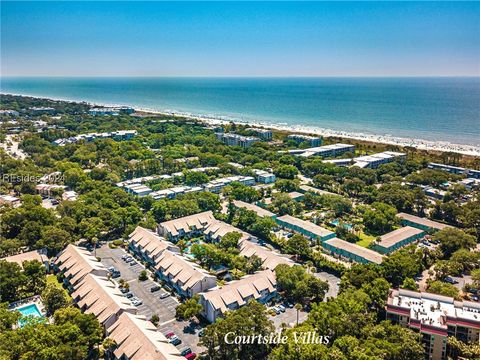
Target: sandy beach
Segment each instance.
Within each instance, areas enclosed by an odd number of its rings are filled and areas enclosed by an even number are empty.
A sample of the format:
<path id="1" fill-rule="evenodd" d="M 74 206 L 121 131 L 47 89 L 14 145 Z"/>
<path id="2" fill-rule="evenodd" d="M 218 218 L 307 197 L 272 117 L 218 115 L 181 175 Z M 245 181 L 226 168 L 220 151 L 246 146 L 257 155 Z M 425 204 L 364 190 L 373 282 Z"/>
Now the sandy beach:
<path id="1" fill-rule="evenodd" d="M 129 106 L 139 112 L 157 115 L 162 115 L 185 118 L 193 120 L 201 121 L 209 125 L 219 125 L 233 123 L 258 127 L 269 128 L 275 130 L 308 134 L 313 134 L 325 137 L 337 137 L 341 138 L 365 141 L 376 143 L 395 145 L 405 147 L 411 147 L 423 150 L 449 152 L 453 152 L 471 156 L 480 156 L 480 146 L 464 144 L 456 144 L 445 141 L 434 141 L 421 139 L 398 137 L 387 135 L 342 131 L 311 126 L 302 126 L 266 123 L 246 121 L 227 117 L 216 116 L 200 115 L 175 111 L 165 111 L 139 107 L 132 105 L 104 103 L 94 103 L 87 101 L 76 99 L 54 98 L 37 96 L 25 94 L 1 93 L 11 95 L 38 98 L 56 101 L 77 102 L 83 102 L 96 107 L 110 107 Z"/>

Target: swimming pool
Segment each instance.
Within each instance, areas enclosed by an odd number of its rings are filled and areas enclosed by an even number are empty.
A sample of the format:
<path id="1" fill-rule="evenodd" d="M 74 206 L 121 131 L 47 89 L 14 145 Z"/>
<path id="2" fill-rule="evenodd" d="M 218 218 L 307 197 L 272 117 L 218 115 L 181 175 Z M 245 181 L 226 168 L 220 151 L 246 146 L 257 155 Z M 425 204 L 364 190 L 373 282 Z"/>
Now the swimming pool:
<path id="1" fill-rule="evenodd" d="M 18 311 L 22 314 L 22 318 L 25 317 L 29 316 L 38 317 L 43 317 L 43 316 L 38 307 L 36 304 L 33 303 L 16 309 Z M 19 322 L 19 326 L 22 327 L 24 326 L 26 322 L 24 319 L 20 319 Z"/>

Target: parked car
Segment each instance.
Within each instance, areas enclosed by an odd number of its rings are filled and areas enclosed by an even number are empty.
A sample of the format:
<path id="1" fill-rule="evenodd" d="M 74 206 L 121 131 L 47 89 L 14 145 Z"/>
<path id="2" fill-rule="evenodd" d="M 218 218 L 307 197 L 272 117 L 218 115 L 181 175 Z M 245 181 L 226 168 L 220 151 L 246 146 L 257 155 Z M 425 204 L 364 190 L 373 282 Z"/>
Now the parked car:
<path id="1" fill-rule="evenodd" d="M 129 299 L 134 297 L 134 293 L 130 292 L 128 292 L 124 295 L 128 298 L 129 298 Z"/>
<path id="2" fill-rule="evenodd" d="M 134 261 L 132 261 L 128 264 L 131 266 L 133 266 L 137 264 L 137 262 L 133 260 Z"/>
<path id="3" fill-rule="evenodd" d="M 54 205 L 58 205 L 59 203 L 59 201 L 55 199 L 53 199 L 52 201 L 51 199 L 51 204 Z"/>
<path id="4" fill-rule="evenodd" d="M 458 281 L 457 281 L 451 277 L 449 276 L 447 277 L 446 277 L 444 281 L 451 284 L 458 284 Z"/>
<path id="5" fill-rule="evenodd" d="M 121 259 L 125 261 L 129 256 L 130 258 L 130 255 L 126 254 L 124 254 L 121 258 L 123 258 Z"/>
<path id="6" fill-rule="evenodd" d="M 134 260 L 133 257 L 130 256 L 126 258 L 125 261 L 128 263 Z"/>
<path id="7" fill-rule="evenodd" d="M 175 336 L 176 336 L 174 332 L 172 331 L 171 331 L 167 333 L 166 332 L 165 336 L 168 340 L 169 339 Z"/>
<path id="8" fill-rule="evenodd" d="M 181 340 L 176 336 L 175 336 L 171 338 L 170 337 L 169 342 L 172 344 L 176 346 L 180 344 L 181 342 Z"/>
<path id="9" fill-rule="evenodd" d="M 114 272 L 113 272 L 111 276 L 113 278 L 117 278 L 121 276 L 121 273 L 118 271 Z"/>
<path id="10" fill-rule="evenodd" d="M 124 294 L 129 292 L 130 291 L 126 288 L 122 287 L 120 287 L 120 291 Z"/>
<path id="11" fill-rule="evenodd" d="M 115 272 L 116 270 L 117 269 L 113 266 L 111 266 L 106 269 L 111 273 Z"/>
<path id="12" fill-rule="evenodd" d="M 140 299 L 136 297 L 132 297 L 131 300 L 133 305 L 135 306 L 139 306 L 143 304 L 143 301 Z"/>
<path id="13" fill-rule="evenodd" d="M 159 298 L 162 299 L 168 298 L 170 295 L 171 294 L 164 292 L 166 293 L 162 293 Z"/>
<path id="14" fill-rule="evenodd" d="M 156 285 L 154 287 L 153 285 L 150 289 L 150 290 L 152 293 L 160 290 L 161 289 L 160 286 Z"/>
<path id="15" fill-rule="evenodd" d="M 186 347 L 182 349 L 181 348 L 180 352 L 182 356 L 186 356 L 188 354 L 192 353 L 192 352 L 191 348 L 187 347 Z"/>
<path id="16" fill-rule="evenodd" d="M 289 308 L 293 308 L 295 306 L 290 302 L 285 302 L 285 306 Z"/>
<path id="17" fill-rule="evenodd" d="M 200 337 L 203 337 L 205 333 L 205 329 L 201 329 L 198 333 L 199 338 Z"/>
<path id="18" fill-rule="evenodd" d="M 197 353 L 190 353 L 186 355 L 185 354 L 185 358 L 189 360 L 191 360 L 195 359 L 197 355 L 195 354 Z"/>
<path id="19" fill-rule="evenodd" d="M 275 312 L 278 316 L 281 312 L 279 308 L 275 306 L 271 308 L 275 311 Z"/>
<path id="20" fill-rule="evenodd" d="M 277 305 L 277 307 L 281 312 L 285 312 L 285 310 L 286 310 L 284 306 L 280 304 L 281 305 Z"/>

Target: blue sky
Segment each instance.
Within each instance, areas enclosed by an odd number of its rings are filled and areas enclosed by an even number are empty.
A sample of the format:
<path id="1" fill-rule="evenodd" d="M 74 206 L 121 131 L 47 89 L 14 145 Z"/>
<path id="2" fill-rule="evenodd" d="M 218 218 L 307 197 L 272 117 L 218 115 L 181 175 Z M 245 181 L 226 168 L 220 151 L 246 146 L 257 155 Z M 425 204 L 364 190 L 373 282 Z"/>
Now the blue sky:
<path id="1" fill-rule="evenodd" d="M 356 2 L 317 2 L 238 2 L 84 2 L 9 2 L 1 1 L 1 75 L 82 76 L 391 76 L 480 75 L 480 2 Z"/>

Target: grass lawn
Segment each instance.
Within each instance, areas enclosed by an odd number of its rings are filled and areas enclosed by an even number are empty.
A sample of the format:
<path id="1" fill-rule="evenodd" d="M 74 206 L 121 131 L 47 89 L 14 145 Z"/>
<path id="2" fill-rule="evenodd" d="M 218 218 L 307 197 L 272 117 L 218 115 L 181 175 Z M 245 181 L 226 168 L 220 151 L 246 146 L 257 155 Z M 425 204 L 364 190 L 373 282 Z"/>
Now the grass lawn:
<path id="1" fill-rule="evenodd" d="M 358 245 L 366 248 L 377 238 L 374 236 L 365 234 L 362 230 L 362 232 L 360 232 L 359 236 L 361 240 L 356 243 Z"/>
<path id="2" fill-rule="evenodd" d="M 52 274 L 48 275 L 47 276 L 46 281 L 47 285 L 49 284 L 53 284 L 59 288 L 64 290 L 65 294 L 66 294 L 68 299 L 71 301 L 72 299 L 67 290 L 64 289 L 61 283 L 59 283 L 56 276 Z"/>

